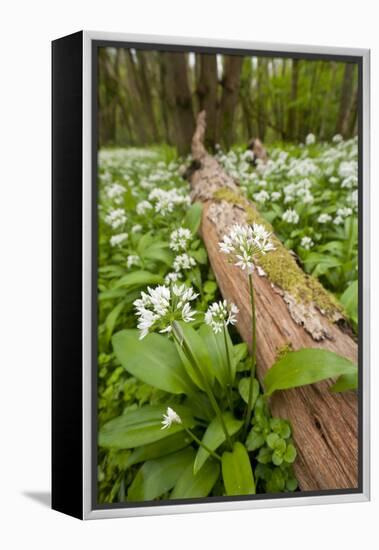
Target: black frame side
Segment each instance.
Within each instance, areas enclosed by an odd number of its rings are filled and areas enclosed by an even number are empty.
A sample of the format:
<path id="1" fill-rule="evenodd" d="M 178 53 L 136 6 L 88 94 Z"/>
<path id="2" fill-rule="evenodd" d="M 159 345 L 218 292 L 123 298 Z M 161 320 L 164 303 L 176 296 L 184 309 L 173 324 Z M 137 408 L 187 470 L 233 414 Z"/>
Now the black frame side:
<path id="1" fill-rule="evenodd" d="M 52 509 L 83 519 L 83 504 L 82 393 L 82 171 L 83 33 L 79 32 L 52 42 Z"/>

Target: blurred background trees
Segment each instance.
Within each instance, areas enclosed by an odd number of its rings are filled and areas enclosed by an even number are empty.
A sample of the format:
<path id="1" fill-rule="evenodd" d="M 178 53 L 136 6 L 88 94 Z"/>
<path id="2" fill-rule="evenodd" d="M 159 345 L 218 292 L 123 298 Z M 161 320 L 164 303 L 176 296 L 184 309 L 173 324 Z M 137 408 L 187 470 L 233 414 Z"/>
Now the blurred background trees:
<path id="1" fill-rule="evenodd" d="M 175 146 L 180 154 L 186 154 L 189 150 L 197 112 L 203 109 L 207 110 L 207 146 L 213 148 L 217 143 L 227 150 L 234 144 L 248 143 L 251 138 L 257 137 L 268 143 L 278 141 L 303 141 L 310 132 L 320 140 L 330 140 L 337 132 L 347 139 L 357 133 L 358 76 L 356 64 L 333 61 L 261 57 L 247 57 L 213 54 L 151 51 L 117 48 L 100 48 L 98 59 L 99 146 L 139 146 L 165 143 Z"/>

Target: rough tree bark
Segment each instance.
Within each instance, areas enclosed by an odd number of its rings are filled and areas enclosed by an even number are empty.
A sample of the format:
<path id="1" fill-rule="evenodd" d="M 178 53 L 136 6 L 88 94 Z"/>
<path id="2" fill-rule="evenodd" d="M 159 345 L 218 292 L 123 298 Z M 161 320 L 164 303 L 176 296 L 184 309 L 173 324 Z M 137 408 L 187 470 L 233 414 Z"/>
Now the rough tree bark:
<path id="1" fill-rule="evenodd" d="M 228 149 L 233 141 L 234 124 L 235 112 L 238 102 L 240 82 L 240 78 L 243 60 L 243 57 L 239 56 L 232 56 L 224 56 L 224 66 L 222 82 L 222 93 L 219 112 L 218 123 L 218 141 L 222 143 Z"/>
<path id="2" fill-rule="evenodd" d="M 207 119 L 206 138 L 205 142 L 208 147 L 214 147 L 216 142 L 217 109 L 218 103 L 217 93 L 218 89 L 217 64 L 216 54 L 200 54 L 197 59 L 199 60 L 200 67 L 197 85 L 197 93 L 199 101 L 199 110 L 204 110 L 207 114 Z"/>
<path id="3" fill-rule="evenodd" d="M 306 347 L 316 347 L 334 351 L 352 360 L 357 361 L 357 345 L 336 301 L 317 281 L 303 272 L 291 254 L 281 244 L 277 238 L 273 236 L 276 251 L 266 255 L 253 275 L 256 298 L 257 322 L 257 374 L 261 381 L 279 354 L 289 346 L 294 350 Z M 358 484 L 358 446 L 357 397 L 354 391 L 336 394 L 327 391 L 332 382 L 324 382 L 291 390 L 276 392 L 270 399 L 270 406 L 273 414 L 290 420 L 298 452 L 294 467 L 301 490 L 318 490 L 356 488 Z M 203 145 L 205 126 L 205 114 L 200 112 L 192 142 L 192 154 L 199 168 L 191 175 L 192 199 L 204 203 L 201 231 L 213 270 L 224 298 L 233 301 L 239 307 L 238 328 L 243 339 L 251 346 L 251 316 L 247 278 L 243 272 L 228 262 L 224 254 L 219 253 L 218 242 L 233 223 L 264 223 L 254 205 L 243 197 L 233 179 L 226 174 L 215 158 L 209 155 Z"/>
<path id="4" fill-rule="evenodd" d="M 161 55 L 164 66 L 164 83 L 167 106 L 170 112 L 169 120 L 174 126 L 175 143 L 177 147 L 179 154 L 186 154 L 189 150 L 189 146 L 194 128 L 194 119 L 192 105 L 192 96 L 188 81 L 186 57 L 185 53 L 171 52 L 165 52 Z"/>
<path id="5" fill-rule="evenodd" d="M 336 133 L 340 133 L 345 137 L 347 137 L 346 132 L 347 132 L 349 115 L 350 113 L 350 108 L 353 92 L 353 85 L 355 65 L 351 63 L 346 63 L 344 73 L 340 101 L 340 105 L 336 128 Z"/>

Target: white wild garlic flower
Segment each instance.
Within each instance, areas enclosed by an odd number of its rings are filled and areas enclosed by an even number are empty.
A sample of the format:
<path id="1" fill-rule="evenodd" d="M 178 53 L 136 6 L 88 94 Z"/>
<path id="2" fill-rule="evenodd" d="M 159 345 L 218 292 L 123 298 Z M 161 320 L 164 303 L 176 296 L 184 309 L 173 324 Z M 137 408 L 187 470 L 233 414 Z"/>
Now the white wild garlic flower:
<path id="1" fill-rule="evenodd" d="M 170 427 L 173 423 L 182 424 L 182 420 L 178 414 L 172 408 L 168 407 L 167 408 L 166 414 L 163 415 L 163 419 L 161 423 L 162 425 L 161 430 L 166 429 Z"/>
<path id="2" fill-rule="evenodd" d="M 324 224 L 329 222 L 333 219 L 332 218 L 330 215 L 326 213 L 321 213 L 323 214 L 320 214 L 317 220 L 319 223 Z"/>
<path id="3" fill-rule="evenodd" d="M 191 231 L 187 228 L 180 227 L 172 232 L 170 236 L 170 241 L 169 246 L 172 250 L 177 252 L 187 250 L 188 244 L 191 239 L 192 235 Z"/>
<path id="4" fill-rule="evenodd" d="M 314 134 L 311 133 L 306 136 L 305 143 L 307 145 L 311 145 L 315 143 L 316 142 L 316 138 Z"/>
<path id="5" fill-rule="evenodd" d="M 176 257 L 173 263 L 173 267 L 176 272 L 185 271 L 185 270 L 189 270 L 196 266 L 196 262 L 194 258 L 185 253 L 182 254 L 177 256 Z"/>
<path id="6" fill-rule="evenodd" d="M 177 272 L 170 272 L 166 274 L 165 279 L 165 283 L 168 285 L 173 282 L 175 282 L 182 278 L 182 274 Z"/>
<path id="7" fill-rule="evenodd" d="M 138 215 L 144 215 L 147 211 L 152 209 L 153 208 L 150 202 L 146 200 L 141 200 L 136 206 L 136 211 Z"/>
<path id="8" fill-rule="evenodd" d="M 141 292 L 141 297 L 133 302 L 138 316 L 138 322 L 137 326 L 140 331 L 140 339 L 142 339 L 150 332 L 157 330 L 161 333 L 171 332 L 172 328 L 172 323 L 176 320 L 187 322 L 193 321 L 196 311 L 191 309 L 190 302 L 196 299 L 198 295 L 194 292 L 192 288 L 183 284 L 179 285 L 174 284 L 170 287 L 160 285 L 154 288 L 148 287 L 147 292 Z"/>
<path id="9" fill-rule="evenodd" d="M 310 237 L 306 236 L 303 236 L 301 240 L 301 245 L 305 250 L 309 250 L 314 246 L 314 242 L 313 241 Z"/>
<path id="10" fill-rule="evenodd" d="M 131 267 L 139 265 L 140 261 L 140 260 L 139 256 L 135 255 L 128 255 L 127 258 L 127 268 L 130 269 Z"/>
<path id="11" fill-rule="evenodd" d="M 110 244 L 112 247 L 116 246 L 120 246 L 128 237 L 128 233 L 125 232 L 120 234 L 114 235 L 110 238 Z"/>
<path id="12" fill-rule="evenodd" d="M 287 209 L 283 214 L 282 218 L 284 219 L 282 220 L 290 224 L 297 224 L 299 221 L 299 216 L 295 209 Z"/>
<path id="13" fill-rule="evenodd" d="M 109 211 L 105 217 L 105 222 L 109 225 L 114 229 L 116 229 L 122 226 L 126 223 L 127 219 L 127 217 L 124 210 L 120 208 L 116 209 L 113 209 Z"/>
<path id="14" fill-rule="evenodd" d="M 221 332 L 224 326 L 230 325 L 235 325 L 237 321 L 236 315 L 240 312 L 238 308 L 234 303 L 229 303 L 225 300 L 221 301 L 215 302 L 210 305 L 205 315 L 205 323 L 210 326 L 215 334 Z"/>
<path id="15" fill-rule="evenodd" d="M 254 260 L 259 258 L 259 256 L 275 249 L 270 239 L 271 235 L 261 224 L 253 224 L 253 226 L 236 224 L 231 227 L 229 233 L 223 237 L 223 241 L 219 242 L 220 251 L 231 256 L 231 260 L 237 267 L 251 275 L 254 270 Z"/>

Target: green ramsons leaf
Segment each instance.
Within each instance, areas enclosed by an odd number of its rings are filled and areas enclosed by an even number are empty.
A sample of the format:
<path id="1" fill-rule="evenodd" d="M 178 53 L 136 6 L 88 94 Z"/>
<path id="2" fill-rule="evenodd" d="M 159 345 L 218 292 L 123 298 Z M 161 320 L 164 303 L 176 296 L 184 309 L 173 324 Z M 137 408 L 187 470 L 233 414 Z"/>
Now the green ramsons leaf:
<path id="1" fill-rule="evenodd" d="M 129 489 L 127 499 L 129 502 L 138 501 L 147 501 L 155 499 L 173 488 L 182 474 L 193 462 L 194 451 L 191 447 L 158 459 L 145 462 L 138 472 Z"/>
<path id="2" fill-rule="evenodd" d="M 209 425 L 204 434 L 202 441 L 210 450 L 215 451 L 225 440 L 225 435 L 220 421 L 218 417 L 215 417 Z M 242 426 L 243 422 L 234 418 L 230 412 L 223 413 L 223 418 L 229 435 L 232 436 L 237 433 Z M 210 455 L 203 447 L 199 447 L 194 464 L 194 473 L 196 474 L 202 467 Z"/>
<path id="3" fill-rule="evenodd" d="M 162 429 L 162 419 L 167 407 L 162 405 L 160 406 L 147 405 L 132 411 L 128 411 L 106 423 L 99 431 L 99 446 L 103 447 L 119 449 L 128 449 L 150 444 L 173 435 L 176 433 L 184 430 L 183 423 L 187 427 L 193 427 L 195 422 L 192 416 L 186 408 L 182 406 L 175 406 L 175 409 L 182 419 L 183 424 L 173 423 L 169 429 Z"/>
<path id="4" fill-rule="evenodd" d="M 268 371 L 264 379 L 264 385 L 267 397 L 277 390 L 284 390 L 318 382 L 325 379 L 337 377 L 343 375 L 354 375 L 357 370 L 357 366 L 351 361 L 333 352 L 326 350 L 314 348 L 310 349 L 305 348 L 298 351 L 290 352 L 276 362 Z"/>
<path id="5" fill-rule="evenodd" d="M 200 471 L 194 474 L 192 463 L 185 469 L 176 484 L 170 496 L 171 499 L 184 498 L 199 498 L 208 496 L 219 476 L 220 472 L 219 464 L 215 460 L 211 459 L 204 466 Z"/>
<path id="6" fill-rule="evenodd" d="M 255 486 L 255 482 L 248 453 L 246 449 L 242 443 L 236 442 L 233 446 L 233 452 L 224 452 L 222 456 L 222 475 L 227 496 L 235 496 L 251 494 L 255 494 L 256 490 Z"/>
<path id="7" fill-rule="evenodd" d="M 117 332 L 113 337 L 112 341 L 115 354 L 120 363 L 127 371 L 140 380 L 155 387 L 173 394 L 186 393 L 190 393 L 194 390 L 194 386 L 187 374 L 180 357 L 173 343 L 168 340 L 165 336 L 153 333 L 149 334 L 141 341 L 139 331 L 134 329 Z"/>

